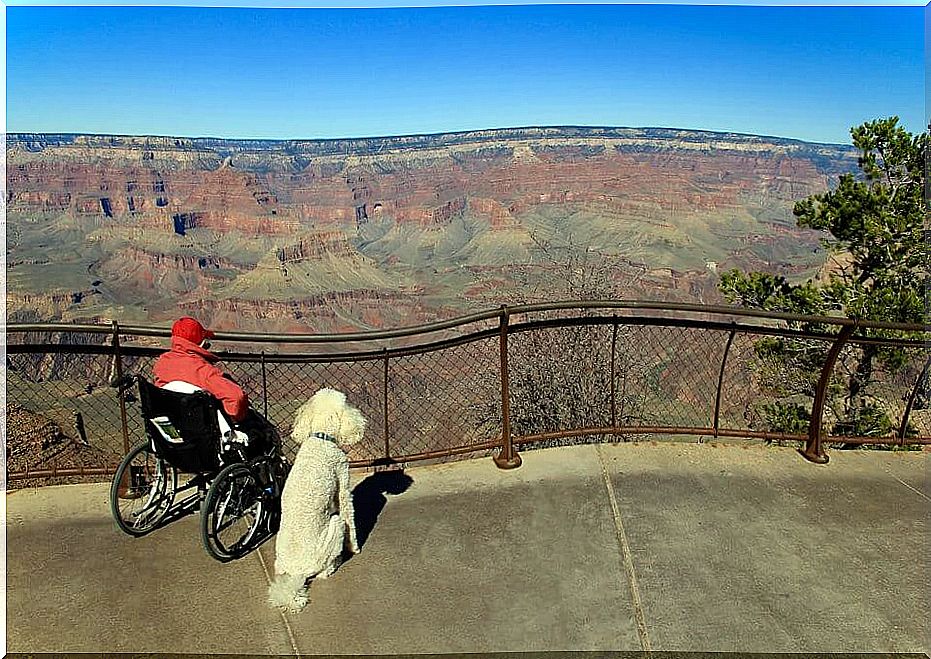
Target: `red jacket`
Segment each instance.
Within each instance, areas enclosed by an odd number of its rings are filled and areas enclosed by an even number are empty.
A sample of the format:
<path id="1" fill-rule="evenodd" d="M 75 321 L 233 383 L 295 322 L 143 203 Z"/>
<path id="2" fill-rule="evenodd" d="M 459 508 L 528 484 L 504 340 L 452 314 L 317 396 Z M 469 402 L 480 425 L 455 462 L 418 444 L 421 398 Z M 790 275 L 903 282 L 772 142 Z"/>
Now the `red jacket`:
<path id="1" fill-rule="evenodd" d="M 156 386 L 161 387 L 172 381 L 178 380 L 189 383 L 209 392 L 221 401 L 226 412 L 234 421 L 241 421 L 245 416 L 249 406 L 248 398 L 241 388 L 224 374 L 215 364 L 219 359 L 216 355 L 184 338 L 174 335 L 171 339 L 171 349 L 159 357 L 152 368 Z"/>

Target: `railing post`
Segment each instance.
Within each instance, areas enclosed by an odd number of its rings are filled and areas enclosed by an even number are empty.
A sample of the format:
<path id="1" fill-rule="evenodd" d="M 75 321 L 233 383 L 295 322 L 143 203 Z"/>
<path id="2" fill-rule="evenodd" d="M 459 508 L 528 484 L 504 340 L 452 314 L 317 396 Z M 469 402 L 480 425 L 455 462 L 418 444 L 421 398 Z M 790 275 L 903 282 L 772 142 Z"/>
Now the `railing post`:
<path id="1" fill-rule="evenodd" d="M 495 464 L 502 469 L 512 469 L 520 466 L 522 461 L 520 455 L 514 452 L 510 430 L 509 405 L 508 339 L 509 311 L 506 305 L 502 305 L 500 316 L 500 364 L 502 403 L 502 449 L 494 458 Z"/>
<path id="2" fill-rule="evenodd" d="M 826 400 L 827 390 L 833 373 L 833 369 L 841 350 L 857 328 L 857 323 L 842 326 L 825 359 L 820 376 L 813 403 L 809 425 L 808 440 L 804 449 L 799 449 L 800 454 L 812 463 L 825 464 L 830 460 L 822 446 L 822 428 L 824 407 Z"/>
<path id="3" fill-rule="evenodd" d="M 931 357 L 929 357 L 917 379 L 915 384 L 910 393 L 907 399 L 905 408 L 900 426 L 897 435 L 899 442 L 904 445 L 908 424 L 909 417 L 919 390 L 928 376 L 929 369 L 931 369 Z"/>
<path id="4" fill-rule="evenodd" d="M 618 330 L 617 315 L 613 313 L 612 318 L 612 337 L 611 346 L 610 369 L 611 421 L 612 428 L 617 428 L 616 401 L 616 347 Z"/>
<path id="5" fill-rule="evenodd" d="M 263 414 L 266 419 L 268 419 L 268 404 L 267 381 L 265 353 L 263 349 L 260 356 L 262 381 L 263 401 Z"/>
<path id="6" fill-rule="evenodd" d="M 118 322 L 114 320 L 112 323 L 112 345 L 114 349 L 114 359 L 116 372 L 117 386 L 116 388 L 119 402 L 124 454 L 129 453 L 129 437 L 127 415 L 125 402 L 124 391 L 126 385 L 123 380 L 123 372 L 119 336 L 119 327 Z"/>
<path id="7" fill-rule="evenodd" d="M 719 432 L 719 417 L 721 397 L 724 373 L 730 349 L 736 333 L 736 323 L 732 323 L 732 329 L 730 330 L 728 338 L 722 358 L 717 385 L 713 422 L 713 436 L 717 439 Z"/>
<path id="8" fill-rule="evenodd" d="M 382 348 L 383 370 L 383 410 L 384 416 L 383 420 L 384 424 L 384 460 L 391 462 L 390 452 L 389 417 L 388 402 L 389 370 L 389 361 L 387 347 Z"/>

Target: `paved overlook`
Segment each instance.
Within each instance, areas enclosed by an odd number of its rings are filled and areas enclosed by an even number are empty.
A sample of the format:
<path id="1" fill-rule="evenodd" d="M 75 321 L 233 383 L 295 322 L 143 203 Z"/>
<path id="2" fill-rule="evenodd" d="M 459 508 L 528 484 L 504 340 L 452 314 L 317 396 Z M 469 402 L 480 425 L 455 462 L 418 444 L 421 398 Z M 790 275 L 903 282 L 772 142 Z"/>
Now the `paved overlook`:
<path id="1" fill-rule="evenodd" d="M 356 473 L 354 497 L 363 551 L 343 565 L 331 579 L 311 584 L 309 606 L 300 614 L 286 616 L 266 607 L 264 599 L 274 558 L 274 540 L 239 561 L 222 565 L 210 559 L 200 545 L 196 515 L 185 517 L 138 540 L 119 534 L 108 514 L 106 484 L 25 489 L 7 494 L 7 649 L 12 652 L 142 652 L 306 655 L 579 651 L 626 652 L 659 651 L 927 653 L 931 650 L 928 555 L 931 484 L 928 452 L 834 451 L 829 465 L 807 463 L 792 449 L 743 444 L 719 445 L 650 442 L 525 451 L 521 468 L 501 472 L 489 458 L 407 469 L 405 479 L 392 472 Z"/>

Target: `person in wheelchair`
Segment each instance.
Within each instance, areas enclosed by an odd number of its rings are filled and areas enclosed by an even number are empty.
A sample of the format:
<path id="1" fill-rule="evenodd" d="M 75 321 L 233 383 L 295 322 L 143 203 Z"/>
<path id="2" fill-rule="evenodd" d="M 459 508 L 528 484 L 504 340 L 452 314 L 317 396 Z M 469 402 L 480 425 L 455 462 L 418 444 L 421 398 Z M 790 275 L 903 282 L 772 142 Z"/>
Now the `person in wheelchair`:
<path id="1" fill-rule="evenodd" d="M 192 317 L 182 317 L 173 324 L 170 349 L 159 357 L 153 367 L 154 385 L 180 393 L 192 393 L 199 390 L 205 390 L 219 400 L 226 414 L 218 414 L 219 425 L 224 438 L 241 443 L 245 445 L 250 458 L 268 452 L 272 445 L 278 446 L 277 430 L 263 416 L 251 408 L 247 396 L 240 386 L 218 366 L 219 357 L 211 352 L 209 340 L 214 337 L 214 333 Z"/>

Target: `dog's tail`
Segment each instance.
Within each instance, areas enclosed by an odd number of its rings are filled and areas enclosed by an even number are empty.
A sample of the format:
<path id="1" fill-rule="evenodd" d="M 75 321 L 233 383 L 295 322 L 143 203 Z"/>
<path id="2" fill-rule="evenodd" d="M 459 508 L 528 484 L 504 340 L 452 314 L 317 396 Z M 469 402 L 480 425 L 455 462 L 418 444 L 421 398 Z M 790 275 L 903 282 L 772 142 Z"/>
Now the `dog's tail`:
<path id="1" fill-rule="evenodd" d="M 269 587 L 268 598 L 268 604 L 273 607 L 286 609 L 290 611 L 300 611 L 307 602 L 307 596 L 305 584 L 307 578 L 303 575 L 277 574 Z"/>

